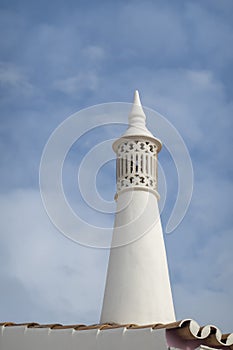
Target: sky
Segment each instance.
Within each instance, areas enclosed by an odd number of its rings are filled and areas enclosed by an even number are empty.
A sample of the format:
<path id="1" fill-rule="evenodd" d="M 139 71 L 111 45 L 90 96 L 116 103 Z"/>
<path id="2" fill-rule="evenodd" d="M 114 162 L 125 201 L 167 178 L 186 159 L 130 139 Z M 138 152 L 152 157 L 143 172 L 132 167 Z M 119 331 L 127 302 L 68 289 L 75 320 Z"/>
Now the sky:
<path id="1" fill-rule="evenodd" d="M 233 4 L 232 0 L 114 1 L 2 1 L 0 5 L 0 102 L 1 164 L 0 181 L 0 282 L 0 321 L 76 324 L 90 324 L 99 322 L 107 268 L 109 250 L 88 247 L 73 241 L 62 235 L 49 218 L 43 205 L 39 185 L 39 168 L 43 150 L 52 132 L 71 115 L 90 106 L 111 102 L 132 103 L 134 89 L 139 89 L 143 105 L 163 115 L 182 136 L 191 157 L 194 174 L 192 199 L 186 214 L 179 226 L 170 234 L 164 233 L 177 320 L 191 317 L 201 325 L 214 324 L 225 332 L 233 332 L 232 194 L 232 139 L 233 91 L 232 87 L 233 37 Z M 125 129 L 125 125 L 107 125 L 102 127 L 98 127 L 86 132 L 70 149 L 64 163 L 64 192 L 77 214 L 95 224 L 111 227 L 115 215 L 91 210 L 77 188 L 77 173 L 82 160 L 99 143 L 118 137 Z M 178 179 L 174 161 L 165 144 L 159 156 L 160 162 L 168 186 L 164 209 L 161 215 L 162 223 L 165 229 L 176 199 Z M 111 202 L 115 192 L 115 167 L 113 150 L 96 174 L 96 187 L 101 197 Z M 84 113 L 81 124 L 85 129 L 89 122 Z M 156 120 L 148 119 L 152 129 L 156 131 Z M 85 235 L 85 225 L 76 228 Z"/>

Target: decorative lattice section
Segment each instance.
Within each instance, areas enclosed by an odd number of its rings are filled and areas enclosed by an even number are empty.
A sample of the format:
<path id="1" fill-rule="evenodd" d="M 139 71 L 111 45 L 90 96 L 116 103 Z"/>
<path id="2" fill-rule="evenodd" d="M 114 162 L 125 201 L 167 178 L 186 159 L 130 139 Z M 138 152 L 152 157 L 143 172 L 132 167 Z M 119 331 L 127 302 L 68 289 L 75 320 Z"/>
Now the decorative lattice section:
<path id="1" fill-rule="evenodd" d="M 117 192 L 127 188 L 134 187 L 143 187 L 157 191 L 157 156 L 158 146 L 150 141 L 142 141 L 130 140 L 121 143 L 118 147 L 117 156 Z"/>

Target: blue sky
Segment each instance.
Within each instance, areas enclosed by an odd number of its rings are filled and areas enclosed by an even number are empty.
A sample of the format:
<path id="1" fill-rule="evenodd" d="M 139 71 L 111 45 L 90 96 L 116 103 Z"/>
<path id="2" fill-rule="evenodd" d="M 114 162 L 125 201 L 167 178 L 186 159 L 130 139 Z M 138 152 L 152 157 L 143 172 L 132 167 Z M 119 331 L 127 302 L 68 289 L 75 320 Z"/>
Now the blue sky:
<path id="1" fill-rule="evenodd" d="M 192 200 L 187 214 L 182 222 L 172 234 L 165 235 L 171 279 L 177 318 L 194 318 L 201 324 L 212 323 L 227 332 L 233 330 L 233 318 L 231 310 L 233 306 L 232 221 L 232 120 L 233 4 L 231 0 L 173 1 L 65 1 L 1 1 L 0 22 L 1 57 L 0 62 L 1 143 L 0 204 L 1 211 L 0 278 L 0 321 L 26 322 L 97 323 L 99 319 L 109 251 L 84 247 L 67 239 L 56 230 L 45 213 L 39 191 L 39 165 L 43 149 L 50 135 L 56 127 L 70 115 L 84 108 L 97 104 L 109 102 L 132 102 L 133 90 L 140 89 L 143 105 L 154 109 L 166 117 L 181 134 L 189 150 L 194 170 L 194 187 Z M 78 143 L 71 148 L 65 168 L 65 186 L 75 207 L 75 176 L 80 158 L 91 146 L 105 139 L 106 130 L 100 128 L 85 136 L 86 147 L 80 149 Z M 174 165 L 165 148 L 160 154 L 160 161 L 166 176 L 168 191 L 162 221 L 165 227 L 172 209 L 176 194 L 177 177 Z M 97 187 L 104 198 L 111 199 L 115 192 L 114 161 L 101 168 L 101 176 L 97 177 Z M 93 220 L 111 223 L 113 218 L 94 213 Z M 77 192 L 77 208 L 85 214 L 88 210 Z M 109 130 L 109 135 L 119 135 L 124 129 L 120 127 Z M 106 185 L 101 187 L 103 178 Z"/>

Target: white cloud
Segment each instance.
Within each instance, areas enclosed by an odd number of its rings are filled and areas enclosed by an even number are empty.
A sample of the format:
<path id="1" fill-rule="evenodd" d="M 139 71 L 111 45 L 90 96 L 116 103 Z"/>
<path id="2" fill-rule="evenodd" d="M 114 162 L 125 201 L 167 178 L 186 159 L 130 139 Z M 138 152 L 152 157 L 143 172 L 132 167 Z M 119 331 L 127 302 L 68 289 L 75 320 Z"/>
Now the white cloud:
<path id="1" fill-rule="evenodd" d="M 232 318 L 230 310 L 232 309 L 232 295 L 225 292 L 224 293 L 207 289 L 200 288 L 194 292 L 191 287 L 187 288 L 184 284 L 175 284 L 173 287 L 176 310 L 177 319 L 181 319 L 190 318 L 194 319 L 201 325 L 208 325 L 206 324 L 214 325 L 221 329 L 223 333 L 232 332 Z M 201 271 L 198 272 L 201 274 Z"/>
<path id="2" fill-rule="evenodd" d="M 22 95 L 26 97 L 32 97 L 35 91 L 35 89 L 33 85 L 29 82 L 29 80 L 25 74 L 20 71 L 20 69 L 13 64 L 8 63 L 0 62 L 0 85 L 3 89 L 7 89 L 9 88 L 13 89 L 13 92 Z"/>
<path id="3" fill-rule="evenodd" d="M 98 88 L 99 79 L 96 73 L 88 72 L 84 72 L 86 73 L 81 73 L 75 76 L 70 77 L 68 78 L 56 80 L 53 84 L 53 88 L 62 92 L 68 95 L 77 96 L 77 100 L 79 98 L 79 94 L 86 90 L 89 91 L 96 91 Z"/>
<path id="4" fill-rule="evenodd" d="M 83 53 L 86 59 L 92 61 L 93 64 L 98 63 L 103 60 L 106 56 L 106 54 L 103 48 L 99 46 L 94 45 L 90 45 L 88 46 L 83 48 Z"/>
<path id="5" fill-rule="evenodd" d="M 192 318 L 197 320 L 201 325 L 208 324 L 214 324 L 225 332 L 230 332 L 232 325 L 232 314 L 228 311 L 232 309 L 233 271 L 231 262 L 232 232 L 219 232 L 217 236 L 209 237 L 207 243 L 200 246 L 198 251 L 190 244 L 186 253 L 186 258 L 180 261 L 173 269 L 174 273 L 179 276 L 173 284 L 173 292 L 175 305 L 178 319 L 187 318 Z M 205 241 L 206 237 L 202 239 Z"/>
<path id="6" fill-rule="evenodd" d="M 21 312 L 21 317 L 25 319 L 30 315 L 30 308 L 38 310 L 34 313 L 35 321 L 39 319 L 43 322 L 47 322 L 46 317 L 54 320 L 59 313 L 59 322 L 98 322 L 99 315 L 105 278 L 105 271 L 107 255 L 107 251 L 84 248 L 70 241 L 57 232 L 50 223 L 41 204 L 39 192 L 31 190 L 19 190 L 0 197 L 0 206 L 3 217 L 1 224 L 1 234 L 2 248 L 5 252 L 4 267 L 0 273 L 6 284 L 13 285 L 18 283 L 22 286 L 24 295 L 19 296 L 23 298 L 28 298 L 28 305 Z M 40 307 L 48 310 L 42 319 L 38 311 Z M 19 320 L 19 315 L 11 310 L 13 317 Z M 7 310 L 4 311 L 0 318 L 7 317 Z M 13 293 L 11 298 L 18 299 L 17 293 Z M 2 309 L 6 300 L 1 298 Z"/>

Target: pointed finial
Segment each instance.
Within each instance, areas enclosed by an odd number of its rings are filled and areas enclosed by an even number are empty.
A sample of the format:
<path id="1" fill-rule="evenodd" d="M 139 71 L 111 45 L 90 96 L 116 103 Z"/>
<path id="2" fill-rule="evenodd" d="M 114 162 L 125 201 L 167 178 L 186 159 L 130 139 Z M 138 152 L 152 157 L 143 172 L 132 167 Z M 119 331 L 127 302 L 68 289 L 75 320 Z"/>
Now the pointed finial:
<path id="1" fill-rule="evenodd" d="M 139 94 L 138 90 L 135 90 L 134 95 L 134 102 L 133 103 L 137 105 L 141 106 L 141 103 Z"/>
<path id="2" fill-rule="evenodd" d="M 129 125 L 133 126 L 144 127 L 145 127 L 145 125 L 146 117 L 142 107 L 138 90 L 135 90 L 133 104 L 131 112 L 129 115 Z"/>
<path id="3" fill-rule="evenodd" d="M 151 132 L 147 129 L 146 124 L 146 116 L 143 110 L 138 90 L 135 90 L 134 94 L 134 98 L 131 111 L 129 114 L 128 119 L 128 124 L 129 124 L 127 129 L 121 137 L 113 143 L 113 149 L 116 153 L 118 148 L 120 142 L 121 142 L 122 138 L 125 138 L 130 137 L 130 138 L 134 137 L 136 138 L 141 137 L 145 138 L 146 137 L 158 143 L 158 152 L 159 152 L 162 146 L 161 141 L 154 137 Z"/>

